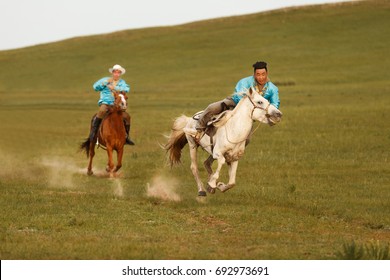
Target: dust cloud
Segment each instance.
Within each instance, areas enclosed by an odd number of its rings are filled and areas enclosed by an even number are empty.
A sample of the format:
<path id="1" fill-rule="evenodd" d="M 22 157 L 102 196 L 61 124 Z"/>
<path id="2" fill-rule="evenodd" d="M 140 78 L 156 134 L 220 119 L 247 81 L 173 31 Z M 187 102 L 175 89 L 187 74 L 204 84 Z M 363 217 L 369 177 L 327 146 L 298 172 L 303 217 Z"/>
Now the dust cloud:
<path id="1" fill-rule="evenodd" d="M 111 179 L 113 184 L 112 183 L 113 187 L 112 188 L 114 197 L 121 198 L 124 196 L 124 190 L 121 181 L 119 179 L 115 178 L 116 179 Z"/>
<path id="2" fill-rule="evenodd" d="M 0 149 L 0 157 L 2 165 L 0 169 L 0 182 L 11 182 L 17 180 L 25 180 L 32 183 L 46 185 L 50 188 L 63 188 L 71 190 L 79 188 L 82 177 L 87 177 L 87 167 L 80 168 L 75 160 L 72 158 L 64 156 L 55 156 L 47 155 L 28 160 L 18 155 L 13 155 Z M 110 186 L 114 197 L 119 198 L 124 197 L 124 187 L 121 179 L 123 176 L 121 172 L 111 175 L 104 169 L 100 169 L 94 168 L 94 176 L 100 178 L 106 178 L 107 185 Z"/>
<path id="3" fill-rule="evenodd" d="M 181 197 L 176 193 L 177 185 L 178 187 L 178 182 L 176 179 L 172 178 L 168 178 L 167 176 L 161 175 L 155 175 L 152 179 L 151 183 L 147 183 L 147 189 L 146 187 L 147 195 L 148 197 L 152 197 L 161 199 L 167 201 L 172 201 L 177 202 L 181 201 Z"/>
<path id="4" fill-rule="evenodd" d="M 48 186 L 54 188 L 65 188 L 72 189 L 77 188 L 79 184 L 76 175 L 87 176 L 87 169 L 78 167 L 74 161 L 70 158 L 56 157 L 45 157 L 40 160 L 40 164 L 46 169 L 46 178 Z M 112 190 L 114 197 L 120 198 L 124 196 L 124 189 L 121 180 L 122 174 L 120 173 L 111 176 L 107 171 L 94 168 L 94 176 L 101 178 L 107 178 L 111 185 Z"/>
<path id="5" fill-rule="evenodd" d="M 71 159 L 56 157 L 44 157 L 40 159 L 40 163 L 46 170 L 46 177 L 49 187 L 53 187 L 68 188 L 72 189 L 77 187 L 77 185 L 74 181 L 74 175 L 79 174 L 86 174 L 86 168 L 79 168 Z"/>
<path id="6" fill-rule="evenodd" d="M 32 181 L 36 181 L 37 174 L 39 174 L 39 169 L 25 161 L 18 155 L 13 155 L 0 150 L 1 167 L 0 170 L 0 181 L 10 181 L 23 179 L 27 179 Z"/>

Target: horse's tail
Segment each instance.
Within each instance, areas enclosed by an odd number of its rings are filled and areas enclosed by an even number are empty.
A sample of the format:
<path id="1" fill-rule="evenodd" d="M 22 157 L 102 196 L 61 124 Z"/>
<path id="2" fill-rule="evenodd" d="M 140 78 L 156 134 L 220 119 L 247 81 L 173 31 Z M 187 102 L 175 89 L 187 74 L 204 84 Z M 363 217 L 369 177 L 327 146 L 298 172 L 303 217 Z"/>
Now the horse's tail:
<path id="1" fill-rule="evenodd" d="M 173 124 L 170 135 L 166 137 L 169 139 L 166 144 L 162 147 L 167 151 L 168 155 L 168 159 L 171 167 L 176 164 L 181 163 L 181 152 L 183 148 L 187 143 L 187 139 L 183 129 L 187 124 L 190 118 L 184 115 L 176 118 Z"/>
<path id="2" fill-rule="evenodd" d="M 80 150 L 84 150 L 87 156 L 88 157 L 89 157 L 90 145 L 90 138 L 87 138 L 82 144 L 81 142 L 80 149 Z"/>

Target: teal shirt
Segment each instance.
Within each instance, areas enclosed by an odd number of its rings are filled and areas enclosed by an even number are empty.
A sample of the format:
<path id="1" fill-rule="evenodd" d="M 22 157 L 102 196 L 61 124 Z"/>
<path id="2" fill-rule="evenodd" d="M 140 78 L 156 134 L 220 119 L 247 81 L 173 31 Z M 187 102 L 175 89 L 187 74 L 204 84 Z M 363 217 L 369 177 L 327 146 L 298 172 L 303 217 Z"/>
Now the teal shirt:
<path id="1" fill-rule="evenodd" d="M 232 96 L 233 101 L 237 104 L 242 98 L 247 90 L 251 87 L 255 88 L 256 89 L 257 84 L 255 79 L 254 76 L 250 76 L 240 80 L 236 85 L 234 94 Z M 267 99 L 271 104 L 277 108 L 279 108 L 280 104 L 278 89 L 271 81 L 268 81 L 264 86 L 265 91 L 264 89 L 262 92 L 263 97 Z"/>
<path id="2" fill-rule="evenodd" d="M 109 88 L 107 87 L 111 78 L 112 77 L 106 77 L 99 80 L 95 83 L 94 83 L 93 87 L 95 91 L 100 91 L 100 98 L 98 102 L 99 107 L 102 104 L 113 105 L 115 99 Z M 115 86 L 115 91 L 128 93 L 130 90 L 130 86 L 122 79 L 120 79 L 117 83 L 116 88 Z"/>

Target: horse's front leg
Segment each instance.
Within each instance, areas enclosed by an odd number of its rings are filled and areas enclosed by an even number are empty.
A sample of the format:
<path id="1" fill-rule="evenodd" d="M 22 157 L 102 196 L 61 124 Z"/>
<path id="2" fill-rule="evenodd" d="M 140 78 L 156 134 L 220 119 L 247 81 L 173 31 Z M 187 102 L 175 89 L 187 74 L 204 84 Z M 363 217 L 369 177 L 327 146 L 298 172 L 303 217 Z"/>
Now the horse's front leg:
<path id="1" fill-rule="evenodd" d="M 93 158 L 95 154 L 95 145 L 92 141 L 90 144 L 89 151 L 89 162 L 87 170 L 87 175 L 92 175 L 93 173 L 92 168 L 92 164 Z"/>
<path id="2" fill-rule="evenodd" d="M 116 172 L 121 168 L 122 164 L 123 153 L 124 151 L 123 147 L 117 151 L 117 164 L 115 168 L 114 172 Z"/>
<path id="3" fill-rule="evenodd" d="M 238 161 L 234 161 L 230 163 L 228 163 L 229 167 L 229 181 L 227 185 L 221 182 L 217 184 L 217 187 L 223 192 L 224 192 L 234 187 L 236 182 L 236 173 L 238 165 Z"/>
<path id="4" fill-rule="evenodd" d="M 211 154 L 204 162 L 204 166 L 207 172 L 208 172 L 209 178 L 209 180 L 212 174 L 212 169 L 211 167 L 214 160 L 214 159 Z"/>
<path id="5" fill-rule="evenodd" d="M 219 174 L 221 169 L 223 165 L 226 161 L 223 155 L 216 155 L 218 156 L 217 159 L 218 164 L 217 168 L 215 172 L 210 178 L 208 182 L 208 188 L 207 190 L 211 193 L 215 193 L 216 183 L 217 179 L 219 178 Z"/>
<path id="6" fill-rule="evenodd" d="M 108 163 L 106 169 L 106 171 L 110 173 L 110 175 L 112 175 L 111 172 L 112 173 L 114 168 L 113 157 L 113 151 L 112 147 L 107 147 Z"/>
<path id="7" fill-rule="evenodd" d="M 206 196 L 206 192 L 203 185 L 202 180 L 200 179 L 198 167 L 197 162 L 197 146 L 195 145 L 191 145 L 190 143 L 189 147 L 190 151 L 191 165 L 190 167 L 197 184 L 198 190 L 198 196 Z"/>

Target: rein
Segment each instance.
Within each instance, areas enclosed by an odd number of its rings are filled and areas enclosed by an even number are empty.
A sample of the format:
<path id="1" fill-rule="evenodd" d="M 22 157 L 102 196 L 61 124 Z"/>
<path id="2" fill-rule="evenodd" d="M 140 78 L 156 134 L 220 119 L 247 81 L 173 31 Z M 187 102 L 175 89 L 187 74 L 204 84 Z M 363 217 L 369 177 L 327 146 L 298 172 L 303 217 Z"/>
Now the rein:
<path id="1" fill-rule="evenodd" d="M 246 141 L 251 134 L 250 133 L 242 140 L 235 142 L 234 142 L 229 139 L 227 126 L 225 126 L 225 132 L 227 141 L 232 144 L 238 144 L 244 141 Z"/>
<path id="2" fill-rule="evenodd" d="M 266 112 L 266 115 L 265 115 L 267 119 L 270 119 L 270 116 L 268 110 L 271 104 L 270 103 L 265 107 L 267 108 L 263 108 L 257 105 L 253 99 L 248 95 L 247 96 L 253 106 L 250 116 L 252 120 L 253 118 L 253 114 L 256 108 L 264 111 Z M 260 122 L 255 129 L 251 129 L 251 130 L 247 136 L 242 140 L 234 142 L 229 139 L 229 136 L 227 127 L 225 124 L 225 132 L 227 141 L 232 144 L 238 144 L 242 142 L 247 140 L 250 136 L 254 134 L 255 131 L 259 128 L 260 124 Z M 213 144 L 212 137 L 210 137 L 210 142 L 211 142 L 209 146 L 213 147 Z"/>
<path id="3" fill-rule="evenodd" d="M 253 106 L 253 108 L 251 112 L 251 117 L 252 119 L 253 115 L 255 109 L 260 109 L 265 111 L 266 112 L 266 116 L 269 120 L 269 114 L 268 110 L 271 104 L 270 102 L 265 109 L 257 105 L 249 95 L 248 97 Z"/>
<path id="4" fill-rule="evenodd" d="M 251 129 L 251 130 L 248 135 L 243 139 L 245 140 L 242 140 L 235 142 L 230 141 L 228 135 L 228 131 L 226 125 L 225 128 L 226 138 L 229 143 L 234 144 L 238 144 L 244 141 L 245 141 L 252 136 L 259 127 L 261 123 L 258 123 L 257 127 L 254 129 Z M 253 128 L 253 126 L 251 127 Z"/>
<path id="5" fill-rule="evenodd" d="M 111 90 L 111 92 L 115 98 L 114 103 L 112 106 L 119 111 L 122 110 L 126 110 L 127 106 L 127 104 L 125 96 L 122 92 L 118 92 L 114 90 Z M 121 104 L 117 104 L 116 99 L 116 98 L 118 95 L 122 102 L 123 103 Z M 122 104 L 125 104 L 124 107 Z"/>
<path id="6" fill-rule="evenodd" d="M 225 130 L 226 136 L 227 141 L 232 144 L 238 144 L 244 141 L 245 141 L 259 128 L 260 124 L 260 122 L 255 129 L 250 131 L 248 135 L 242 140 L 234 142 L 229 139 L 228 135 L 228 131 L 227 126 L 225 126 Z M 250 96 L 247 95 L 248 99 L 249 99 L 253 106 L 250 117 L 253 119 L 253 114 L 255 109 L 260 109 L 265 111 L 266 113 L 266 117 L 269 118 L 268 116 L 269 116 L 268 110 L 270 105 L 270 102 L 265 109 L 257 105 Z"/>

